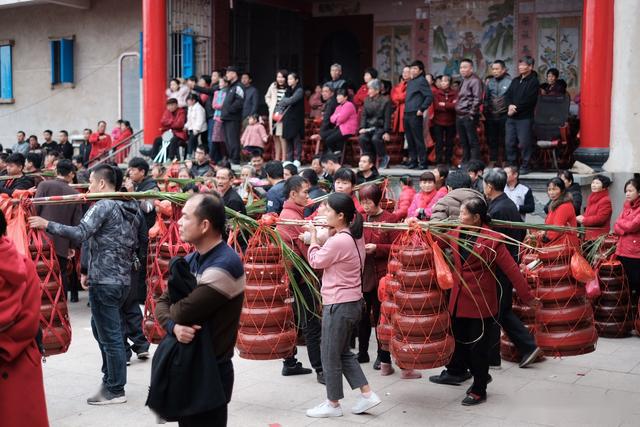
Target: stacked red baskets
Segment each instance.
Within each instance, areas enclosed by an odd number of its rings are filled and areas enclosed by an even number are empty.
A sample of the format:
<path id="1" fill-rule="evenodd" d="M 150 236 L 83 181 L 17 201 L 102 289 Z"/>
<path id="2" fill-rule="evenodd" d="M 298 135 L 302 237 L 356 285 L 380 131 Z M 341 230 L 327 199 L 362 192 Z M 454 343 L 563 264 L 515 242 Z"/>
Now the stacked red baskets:
<path id="1" fill-rule="evenodd" d="M 399 287 L 393 294 L 394 300 L 397 310 L 392 316 L 394 335 L 390 342 L 390 350 L 399 367 L 406 369 L 429 369 L 447 365 L 453 353 L 455 342 L 450 330 L 450 316 L 447 310 L 447 302 L 444 294 L 437 284 L 433 263 L 433 253 L 425 231 L 418 229 L 412 229 L 402 234 L 393 245 L 391 255 L 400 265 L 390 266 L 390 270 L 397 269 L 396 275 Z"/>
<path id="2" fill-rule="evenodd" d="M 271 231 L 268 224 L 261 222 L 255 233 L 249 241 L 244 257 L 246 282 L 244 300 L 240 320 L 240 327 L 236 344 L 240 357 L 247 359 L 264 360 L 280 359 L 292 354 L 296 343 L 297 334 L 294 322 L 294 317 L 288 279 L 282 249 L 272 244 L 268 235 Z"/>
<path id="3" fill-rule="evenodd" d="M 535 294 L 542 300 L 542 306 L 536 313 L 536 340 L 539 347 L 543 349 L 546 355 L 553 356 L 568 356 L 594 352 L 597 339 L 597 334 L 594 324 L 593 311 L 590 304 L 586 299 L 584 286 L 578 283 L 571 275 L 570 259 L 575 249 L 568 244 L 539 248 L 535 253 L 526 255 L 522 260 L 527 264 L 534 258 L 538 258 L 544 265 L 533 272 L 527 272 L 528 279 L 536 283 Z"/>
<path id="4" fill-rule="evenodd" d="M 149 246 L 147 268 L 147 297 L 145 301 L 143 331 L 148 341 L 158 345 L 166 333 L 160 326 L 155 317 L 156 300 L 167 288 L 170 259 L 176 256 L 185 256 L 190 252 L 191 246 L 180 240 L 177 222 L 181 214 L 181 207 L 172 204 L 170 212 L 164 212 L 170 215 L 168 216 L 158 212 L 156 223 L 149 233 Z"/>
<path id="5" fill-rule="evenodd" d="M 600 297 L 594 300 L 593 305 L 595 320 L 595 326 L 599 336 L 613 338 L 619 338 L 629 336 L 633 327 L 633 316 L 628 285 L 622 264 L 617 260 L 607 261 L 600 264 L 597 271 L 601 292 Z"/>

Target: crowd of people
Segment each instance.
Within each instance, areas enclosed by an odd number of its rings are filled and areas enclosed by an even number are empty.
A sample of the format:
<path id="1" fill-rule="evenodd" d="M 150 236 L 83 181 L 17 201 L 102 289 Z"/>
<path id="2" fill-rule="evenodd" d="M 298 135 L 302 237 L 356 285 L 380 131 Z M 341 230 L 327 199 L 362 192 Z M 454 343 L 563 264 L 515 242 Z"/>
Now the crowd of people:
<path id="1" fill-rule="evenodd" d="M 100 122 L 96 133 L 87 129 L 77 157 L 64 130 L 54 142 L 51 131 L 45 131 L 43 144 L 19 131 L 16 145 L 0 157 L 0 192 L 12 196 L 15 191 L 36 188 L 36 196 L 74 194 L 73 182 L 87 183 L 90 193 L 163 189 L 191 193 L 179 219 L 180 237 L 196 249 L 181 267 L 172 262 L 169 288 L 158 301 L 156 317 L 170 338 L 187 345 L 203 334 L 213 345 L 220 389 L 212 395 L 218 406 L 175 418 L 182 425 L 225 425 L 234 382 L 232 358 L 246 279 L 241 259 L 228 243 L 225 206 L 243 214 L 254 200 L 265 199 L 265 212 L 279 214 L 282 219 L 316 220 L 304 226 L 277 224 L 278 233 L 309 267 L 321 272 L 322 310 L 316 310 L 311 283 L 300 282 L 303 311 L 298 316 L 298 330 L 305 338 L 311 370 L 298 360 L 296 352 L 283 359 L 282 376 L 315 374 L 318 382 L 326 386 L 326 400 L 306 413 L 310 417 L 342 416 L 343 376 L 360 394 L 352 413 L 366 413 L 381 402 L 359 365 L 372 362 L 384 377 L 395 373 L 390 353 L 378 344 L 374 359 L 369 354 L 371 334 L 380 317 L 379 280 L 386 275 L 389 250 L 398 232 L 363 227 L 364 222 L 458 221 L 460 226 L 451 233 L 452 242 L 466 239 L 480 256 L 472 258 L 463 246 L 447 255 L 464 281 L 456 280 L 449 296 L 449 308 L 456 345 L 453 357 L 441 374 L 429 377 L 432 383 L 457 385 L 474 378 L 461 404 L 474 405 L 486 401 L 490 367 L 500 366 L 499 339 L 501 327 L 522 354 L 521 369 L 537 361 L 541 353 L 532 335 L 510 309 L 513 288 L 523 302 L 537 309 L 541 302 L 533 297 L 519 268 L 519 247 L 500 242 L 500 232 L 522 243 L 525 231 L 493 226 L 492 219 L 520 222 L 536 209 L 531 189 L 518 180 L 530 168 L 532 116 L 537 96 L 564 90 L 556 77 L 540 88 L 529 56 L 519 62 L 519 77 L 510 79 L 501 60 L 492 64 L 493 77 L 485 83 L 474 73 L 472 60 L 461 60 L 459 84 L 449 76 L 428 77 L 420 60 L 403 70 L 402 82 L 395 86 L 379 80 L 375 68 L 364 71 L 365 84 L 356 90 L 342 78 L 339 64 L 331 66 L 331 78 L 307 99 L 298 74 L 280 70 L 265 97 L 270 112 L 266 121 L 258 117 L 258 92 L 251 84 L 251 75 L 232 67 L 205 77 L 171 81 L 161 131 L 170 133 L 157 139 L 151 148 L 128 162 L 126 174 L 113 162 L 103 162 L 87 171 L 88 161 L 108 151 L 133 133 L 128 123 L 121 122 L 115 135 L 106 134 L 106 123 Z M 100 200 L 85 211 L 77 205 L 54 205 L 39 209 L 28 224 L 51 235 L 61 267 L 81 252 L 81 277 L 62 276 L 70 302 L 78 301 L 78 283 L 88 290 L 92 317 L 91 326 L 103 358 L 103 379 L 99 392 L 86 401 L 93 405 L 125 403 L 126 365 L 134 353 L 142 361 L 150 357 L 148 343 L 144 340 L 139 302 L 146 297 L 147 233 L 156 221 L 155 205 L 148 201 Z M 584 211 L 580 189 L 569 171 L 561 171 L 547 185 L 546 224 L 573 227 L 567 231 L 544 231 L 533 235 L 541 245 L 590 241 L 610 232 L 612 209 L 608 188 L 611 182 L 605 175 L 595 175 Z M 637 250 L 640 233 L 640 181 L 635 177 L 624 184 L 626 203 L 612 230 L 618 236 L 617 253 L 625 268 L 634 298 L 640 295 L 640 257 Z M 381 187 L 379 170 L 389 166 L 385 143 L 394 132 L 404 132 L 407 145 L 406 166 L 423 169 L 416 191 L 412 177 L 404 176 L 392 212 L 381 203 L 391 197 Z M 305 130 L 305 109 L 321 123 L 316 139 L 324 144 L 323 153 L 315 155 L 308 168 L 301 169 L 301 143 Z M 485 119 L 493 164 L 486 165 L 479 159 L 477 128 L 481 113 Z M 356 172 L 341 162 L 346 139 L 356 136 L 362 150 Z M 20 282 L 27 293 L 36 273 L 25 258 L 26 270 L 14 278 L 0 266 L 0 293 L 5 282 Z M 434 134 L 437 165 L 428 167 L 424 125 Z M 463 168 L 451 167 L 453 140 L 457 133 L 464 151 Z M 14 252 L 5 233 L 4 217 L 0 215 L 0 246 Z M 164 152 L 167 159 L 186 159 L 168 166 L 148 161 Z M 33 351 L 26 339 L 10 357 L 16 358 Z M 418 371 L 401 368 L 400 377 L 409 380 L 422 377 Z M 170 291 L 177 285 L 192 286 L 179 299 Z M 265 162 L 266 142 L 273 141 L 274 159 Z M 496 168 L 501 149 L 505 149 L 508 164 Z M 53 170 L 54 179 L 43 179 L 42 170 Z M 580 224 L 587 228 L 583 237 L 574 229 Z M 2 335 L 15 333 L 11 322 Z M 323 202 L 311 200 L 330 193 Z M 249 161 L 240 167 L 242 156 Z"/>

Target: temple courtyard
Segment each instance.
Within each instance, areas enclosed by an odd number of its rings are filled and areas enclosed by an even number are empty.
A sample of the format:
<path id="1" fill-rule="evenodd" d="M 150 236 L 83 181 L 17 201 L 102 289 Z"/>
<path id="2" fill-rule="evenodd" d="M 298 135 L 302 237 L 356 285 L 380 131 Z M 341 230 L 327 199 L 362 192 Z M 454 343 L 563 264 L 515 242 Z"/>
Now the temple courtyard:
<path id="1" fill-rule="evenodd" d="M 281 361 L 252 361 L 234 357 L 236 378 L 232 401 L 229 408 L 229 425 L 242 427 L 257 426 L 358 426 L 539 426 L 640 426 L 640 338 L 635 335 L 624 339 L 599 339 L 595 353 L 561 359 L 549 358 L 526 369 L 505 361 L 501 370 L 492 370 L 493 381 L 489 386 L 487 403 L 473 407 L 460 406 L 467 385 L 460 387 L 434 385 L 427 380 L 428 376 L 438 373 L 439 369 L 424 371 L 421 380 L 401 380 L 398 372 L 391 376 L 383 377 L 368 364 L 363 366 L 370 383 L 384 402 L 368 414 L 356 416 L 348 411 L 358 395 L 345 384 L 345 399 L 342 403 L 345 414 L 342 418 L 314 419 L 305 417 L 305 410 L 321 402 L 324 397 L 324 387 L 315 381 L 315 375 L 284 377 L 280 375 Z M 157 425 L 156 416 L 145 406 L 152 360 L 142 362 L 134 359 L 128 369 L 127 404 L 99 407 L 86 405 L 86 398 L 98 390 L 101 376 L 99 350 L 91 334 L 86 292 L 81 292 L 80 303 L 69 305 L 73 332 L 72 344 L 67 354 L 49 357 L 43 367 L 50 424 L 55 427 L 91 426 L 138 427 Z M 301 348 L 298 353 L 305 366 L 309 366 L 305 349 Z"/>

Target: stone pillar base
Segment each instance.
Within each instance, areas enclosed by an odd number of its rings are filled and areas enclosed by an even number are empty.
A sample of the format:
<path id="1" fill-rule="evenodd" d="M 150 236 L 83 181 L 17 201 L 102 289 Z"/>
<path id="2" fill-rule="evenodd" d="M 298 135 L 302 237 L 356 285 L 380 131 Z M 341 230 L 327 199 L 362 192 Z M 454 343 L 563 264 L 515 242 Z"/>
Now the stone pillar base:
<path id="1" fill-rule="evenodd" d="M 607 160 L 609 156 L 609 148 L 593 148 L 579 147 L 574 153 L 575 159 L 581 162 L 586 164 L 596 170 L 602 170 L 602 166 Z"/>

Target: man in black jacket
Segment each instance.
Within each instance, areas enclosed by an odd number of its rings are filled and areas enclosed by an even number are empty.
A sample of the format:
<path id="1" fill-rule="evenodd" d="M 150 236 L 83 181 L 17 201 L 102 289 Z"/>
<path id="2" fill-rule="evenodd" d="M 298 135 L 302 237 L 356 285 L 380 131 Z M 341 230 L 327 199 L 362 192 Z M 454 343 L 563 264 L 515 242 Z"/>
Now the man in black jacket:
<path id="1" fill-rule="evenodd" d="M 536 361 L 542 353 L 541 349 L 537 347 L 533 337 L 520 320 L 512 311 L 512 301 L 513 287 L 509 280 L 501 271 L 497 269 L 496 276 L 498 289 L 497 293 L 499 298 L 499 311 L 496 320 L 497 322 L 490 326 L 489 331 L 491 339 L 491 345 L 489 357 L 490 366 L 500 366 L 501 362 L 500 353 L 500 327 L 502 327 L 509 338 L 514 344 L 522 356 L 519 366 L 523 368 Z M 503 193 L 507 182 L 507 176 L 504 170 L 496 168 L 488 171 L 484 178 L 484 193 L 488 201 L 488 212 L 492 219 L 516 222 L 522 222 L 517 206 Z M 519 242 L 523 242 L 527 230 L 514 228 L 502 228 L 494 227 L 495 231 L 499 232 Z M 519 260 L 519 247 L 515 245 L 506 245 L 509 252 L 517 263 Z"/>
<path id="2" fill-rule="evenodd" d="M 424 74 L 424 64 L 419 60 L 415 60 L 410 67 L 412 79 L 408 81 L 406 95 L 404 119 L 405 135 L 407 139 L 409 160 L 406 165 L 412 169 L 427 169 L 427 158 L 426 149 L 423 132 L 424 120 L 424 116 L 433 99 L 433 95 Z"/>
<path id="3" fill-rule="evenodd" d="M 239 80 L 238 75 L 239 71 L 237 67 L 228 67 L 225 76 L 229 83 L 228 91 L 223 103 L 221 117 L 223 124 L 223 129 L 225 140 L 225 145 L 230 162 L 236 165 L 240 165 L 240 128 L 245 95 L 243 87 Z"/>
<path id="4" fill-rule="evenodd" d="M 243 105 L 242 118 L 244 122 L 247 118 L 252 115 L 256 115 L 258 112 L 259 97 L 257 89 L 252 85 L 253 81 L 251 74 L 247 72 L 242 74 L 241 82 L 245 92 L 244 104 Z"/>
<path id="5" fill-rule="evenodd" d="M 520 149 L 521 158 L 520 175 L 525 175 L 529 173 L 529 163 L 533 150 L 533 119 L 539 91 L 539 84 L 537 72 L 533 71 L 534 59 L 530 56 L 522 57 L 518 64 L 519 77 L 512 80 L 505 96 L 505 100 L 508 107 L 508 118 L 506 124 L 506 145 L 507 161 L 512 164 L 517 164 L 518 149 Z"/>
<path id="6" fill-rule="evenodd" d="M 24 175 L 23 171 L 25 163 L 25 157 L 19 153 L 12 153 L 6 160 L 6 173 L 10 176 L 14 176 L 16 177 L 5 181 L 0 181 L 0 193 L 4 193 L 10 195 L 11 197 L 16 190 L 24 190 L 29 189 L 35 186 L 33 178 Z"/>
<path id="7" fill-rule="evenodd" d="M 211 139 L 211 135 L 214 125 L 213 116 L 214 118 L 214 110 L 212 105 L 214 92 L 219 89 L 219 80 L 224 73 L 219 70 L 214 70 L 211 75 L 210 79 L 204 79 L 205 75 L 200 79 L 199 84 L 193 87 L 194 92 L 207 95 L 208 97 L 204 103 L 205 112 L 207 123 L 207 143 L 209 155 L 213 159 L 215 158 L 214 153 L 215 144 L 212 143 Z"/>
<path id="8" fill-rule="evenodd" d="M 242 200 L 238 193 L 232 188 L 232 183 L 235 176 L 231 170 L 227 168 L 220 168 L 216 174 L 217 190 L 223 201 L 225 206 L 235 211 L 246 215 L 246 209 Z"/>
<path id="9" fill-rule="evenodd" d="M 333 114 L 338 104 L 334 95 L 334 91 L 331 85 L 325 84 L 321 90 L 321 96 L 324 103 L 322 117 L 322 122 L 319 131 L 319 136 L 325 143 L 324 145 L 325 151 L 342 151 L 343 147 L 343 138 L 338 127 L 331 123 L 330 118 Z"/>
<path id="10" fill-rule="evenodd" d="M 65 130 L 61 130 L 59 133 L 58 151 L 59 151 L 64 159 L 71 160 L 73 156 L 74 149 L 68 137 L 68 132 Z"/>

